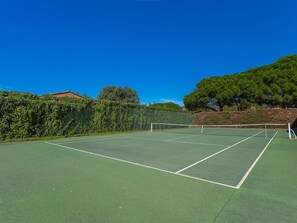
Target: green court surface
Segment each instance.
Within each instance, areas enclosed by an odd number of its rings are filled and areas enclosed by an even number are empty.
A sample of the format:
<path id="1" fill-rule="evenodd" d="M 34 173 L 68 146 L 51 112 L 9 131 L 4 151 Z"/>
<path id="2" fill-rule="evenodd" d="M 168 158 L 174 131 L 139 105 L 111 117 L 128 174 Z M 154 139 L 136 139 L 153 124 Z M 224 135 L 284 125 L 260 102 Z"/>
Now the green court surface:
<path id="1" fill-rule="evenodd" d="M 0 143 L 0 222 L 297 222 L 297 140 L 288 140 L 286 131 L 269 130 L 265 133 L 262 129 L 234 130 L 218 128 L 211 132 L 206 131 L 202 134 L 174 130 L 168 131 L 144 132 L 98 136 L 67 138 L 57 140 L 10 143 Z"/>

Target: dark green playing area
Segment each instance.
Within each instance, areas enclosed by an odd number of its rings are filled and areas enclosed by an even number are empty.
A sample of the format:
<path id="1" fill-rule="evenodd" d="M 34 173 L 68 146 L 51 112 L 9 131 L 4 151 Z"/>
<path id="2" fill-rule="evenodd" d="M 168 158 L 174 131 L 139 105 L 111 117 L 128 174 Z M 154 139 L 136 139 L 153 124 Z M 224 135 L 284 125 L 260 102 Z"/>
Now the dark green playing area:
<path id="1" fill-rule="evenodd" d="M 235 129 L 217 128 L 212 131 L 203 130 L 203 134 L 197 134 L 197 129 L 190 129 L 186 132 L 173 129 L 166 131 L 145 132 L 69 138 L 47 141 L 8 143 L 0 143 L 0 222 L 297 222 L 297 176 L 296 167 L 297 159 L 296 140 L 289 140 L 285 130 L 244 129 Z"/>

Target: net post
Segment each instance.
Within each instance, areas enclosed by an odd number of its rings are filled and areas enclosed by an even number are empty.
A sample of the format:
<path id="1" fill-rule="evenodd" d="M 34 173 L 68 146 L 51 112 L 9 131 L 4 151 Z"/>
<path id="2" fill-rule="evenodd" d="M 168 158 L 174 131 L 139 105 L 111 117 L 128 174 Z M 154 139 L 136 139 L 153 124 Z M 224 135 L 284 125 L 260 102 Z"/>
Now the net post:
<path id="1" fill-rule="evenodd" d="M 203 134 L 203 124 L 201 127 L 201 134 Z"/>
<path id="2" fill-rule="evenodd" d="M 293 138 L 292 137 L 291 132 L 291 128 L 290 123 L 288 123 L 288 127 L 289 139 Z"/>
<path id="3" fill-rule="evenodd" d="M 152 133 L 153 131 L 153 123 L 151 123 L 150 130 Z"/>

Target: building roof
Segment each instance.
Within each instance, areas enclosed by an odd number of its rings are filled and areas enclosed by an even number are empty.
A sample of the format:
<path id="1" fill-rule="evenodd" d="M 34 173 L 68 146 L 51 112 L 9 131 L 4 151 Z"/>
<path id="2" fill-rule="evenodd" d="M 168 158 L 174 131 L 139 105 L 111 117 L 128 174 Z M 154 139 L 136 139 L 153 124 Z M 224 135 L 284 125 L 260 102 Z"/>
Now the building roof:
<path id="1" fill-rule="evenodd" d="M 84 97 L 80 95 L 69 90 L 66 91 L 53 93 L 50 94 L 58 97 L 71 97 L 78 98 L 82 98 Z"/>

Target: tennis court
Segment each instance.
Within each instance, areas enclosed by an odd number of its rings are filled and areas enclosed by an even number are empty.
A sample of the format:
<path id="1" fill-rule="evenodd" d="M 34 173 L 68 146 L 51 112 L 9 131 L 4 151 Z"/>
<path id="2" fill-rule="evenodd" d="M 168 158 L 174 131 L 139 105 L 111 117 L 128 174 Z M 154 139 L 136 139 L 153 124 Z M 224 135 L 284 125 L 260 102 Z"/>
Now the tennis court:
<path id="1" fill-rule="evenodd" d="M 297 159 L 296 140 L 289 140 L 287 131 L 281 128 L 271 129 L 262 126 L 238 128 L 217 126 L 213 128 L 192 126 L 167 126 L 155 124 L 152 131 L 66 138 L 46 141 L 13 142 L 0 144 L 0 222 L 104 222 L 108 223 L 121 222 L 173 222 L 297 222 L 297 205 L 295 197 L 297 196 L 296 181 L 296 165 Z"/>
<path id="2" fill-rule="evenodd" d="M 215 126 L 207 126 L 181 125 L 161 123 L 156 123 L 152 125 L 152 132 L 137 133 L 122 135 L 113 135 L 102 137 L 93 138 L 50 141 L 45 143 L 65 149 L 69 149 L 111 159 L 125 163 L 153 169 L 179 176 L 186 177 L 228 187 L 239 189 L 249 174 L 253 167 L 267 148 L 279 130 L 269 129 L 263 125 Z"/>

